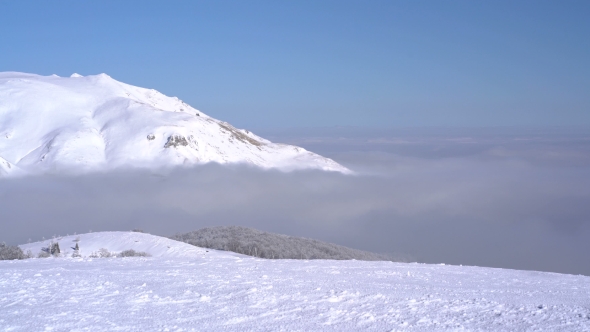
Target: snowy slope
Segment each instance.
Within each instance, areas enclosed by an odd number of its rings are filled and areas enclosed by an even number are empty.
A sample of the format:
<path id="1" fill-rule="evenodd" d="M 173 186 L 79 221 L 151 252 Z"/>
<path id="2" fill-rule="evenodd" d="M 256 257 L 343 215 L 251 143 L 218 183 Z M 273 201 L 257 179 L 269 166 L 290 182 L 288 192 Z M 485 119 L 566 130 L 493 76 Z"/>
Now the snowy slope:
<path id="1" fill-rule="evenodd" d="M 383 262 L 304 260 L 267 260 L 248 257 L 227 259 L 213 255 L 200 255 L 190 258 L 175 258 L 165 257 L 92 259 L 52 258 L 17 261 L 0 261 L 0 331 L 312 331 L 463 331 L 590 331 L 590 277 L 488 268 Z"/>
<path id="2" fill-rule="evenodd" d="M 17 174 L 21 171 L 16 166 L 4 159 L 5 158 L 0 157 L 0 177 Z"/>
<path id="3" fill-rule="evenodd" d="M 68 78 L 11 72 L 1 72 L 0 77 L 0 157 L 31 173 L 40 173 L 64 170 L 75 172 L 111 169 L 125 166 L 149 168 L 182 165 L 192 165 L 211 162 L 224 163 L 245 163 L 265 168 L 278 168 L 287 170 L 309 168 L 333 171 L 350 172 L 345 168 L 333 161 L 298 147 L 272 143 L 246 130 L 237 129 L 227 123 L 214 119 L 184 103 L 176 97 L 168 97 L 154 90 L 140 88 L 119 82 L 104 74 L 84 77 L 77 75 Z"/>
<path id="4" fill-rule="evenodd" d="M 81 257 L 87 257 L 103 248 L 114 254 L 130 249 L 148 253 L 153 257 L 178 258 L 191 258 L 202 257 L 206 255 L 218 257 L 242 257 L 243 255 L 233 253 L 201 248 L 163 237 L 137 232 L 96 232 L 77 235 L 70 235 L 22 245 L 19 246 L 26 253 L 29 249 L 35 257 L 42 251 L 42 248 L 47 248 L 51 242 L 55 242 L 59 243 L 62 257 L 71 257 L 73 250 L 77 242 L 79 249 L 79 253 Z"/>

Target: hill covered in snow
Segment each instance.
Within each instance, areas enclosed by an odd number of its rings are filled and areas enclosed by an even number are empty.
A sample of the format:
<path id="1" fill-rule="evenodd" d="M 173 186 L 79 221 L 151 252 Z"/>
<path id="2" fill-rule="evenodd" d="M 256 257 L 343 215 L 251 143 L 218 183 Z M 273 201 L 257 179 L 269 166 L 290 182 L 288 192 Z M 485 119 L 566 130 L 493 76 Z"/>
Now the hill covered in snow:
<path id="1" fill-rule="evenodd" d="M 72 257 L 77 244 L 78 246 L 77 254 L 82 258 L 85 258 L 99 255 L 102 248 L 113 255 L 116 255 L 127 250 L 132 250 L 146 253 L 152 257 L 177 258 L 192 258 L 201 257 L 204 255 L 211 255 L 223 257 L 235 257 L 240 255 L 229 252 L 228 253 L 205 249 L 163 237 L 139 232 L 96 232 L 77 235 L 63 236 L 18 246 L 26 253 L 30 251 L 34 258 L 51 246 L 52 243 L 59 243 L 60 253 L 59 257 Z"/>
<path id="2" fill-rule="evenodd" d="M 233 163 L 243 163 L 265 168 L 276 168 L 287 170 L 311 168 L 330 171 L 349 172 L 346 168 L 333 161 L 299 147 L 273 143 L 246 130 L 238 129 L 227 123 L 213 118 L 193 108 L 177 98 L 166 96 L 154 90 L 141 88 L 119 82 L 104 74 L 83 77 L 75 74 L 70 77 L 46 76 L 13 72 L 1 72 L 0 77 L 0 176 L 15 174 L 37 174 L 64 170 L 76 173 L 125 167 L 158 168 L 183 165 L 187 166 L 213 162 L 224 164 Z"/>
<path id="3" fill-rule="evenodd" d="M 81 330 L 100 331 L 127 330 L 214 331 L 452 331 L 590 331 L 590 277 L 540 272 L 477 267 L 373 261 L 331 260 L 281 260 L 263 259 L 205 249 L 149 234 L 126 232 L 102 232 L 56 238 L 65 252 L 58 258 L 37 258 L 21 260 L 0 261 L 0 331 L 62 331 Z M 148 252 L 153 257 L 109 258 L 91 258 L 88 254 L 101 248 L 114 252 L 131 249 Z M 73 258 L 64 250 L 78 242 L 83 257 Z M 41 250 L 49 240 L 20 246 L 26 250 Z"/>

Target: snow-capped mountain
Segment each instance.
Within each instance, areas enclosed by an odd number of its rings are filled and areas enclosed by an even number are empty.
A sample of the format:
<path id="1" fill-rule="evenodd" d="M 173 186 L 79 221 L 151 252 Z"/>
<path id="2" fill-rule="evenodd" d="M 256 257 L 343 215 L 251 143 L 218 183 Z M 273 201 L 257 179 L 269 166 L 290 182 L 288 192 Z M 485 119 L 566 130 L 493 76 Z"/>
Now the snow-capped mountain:
<path id="1" fill-rule="evenodd" d="M 83 77 L 74 73 L 71 77 L 45 76 L 13 72 L 2 72 L 0 76 L 0 175 L 13 174 L 15 169 L 34 174 L 58 171 L 80 172 L 128 167 L 154 168 L 181 165 L 191 165 L 215 162 L 223 164 L 232 163 L 244 163 L 266 168 L 277 168 L 287 170 L 310 168 L 348 173 L 349 170 L 335 162 L 299 147 L 273 143 L 243 129 L 237 129 L 228 123 L 213 118 L 193 108 L 177 98 L 165 96 L 157 91 L 133 86 L 119 82 L 104 74 Z"/>

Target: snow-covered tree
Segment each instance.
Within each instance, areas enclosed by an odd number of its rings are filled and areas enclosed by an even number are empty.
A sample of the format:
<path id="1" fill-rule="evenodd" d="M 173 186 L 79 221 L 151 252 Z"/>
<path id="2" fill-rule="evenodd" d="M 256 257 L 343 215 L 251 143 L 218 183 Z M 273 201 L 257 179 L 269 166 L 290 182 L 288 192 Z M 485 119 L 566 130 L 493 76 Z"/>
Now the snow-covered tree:
<path id="1" fill-rule="evenodd" d="M 17 246 L 11 246 L 7 245 L 4 243 L 0 243 L 0 260 L 8 260 L 23 259 L 27 258 L 26 256 L 21 249 Z"/>

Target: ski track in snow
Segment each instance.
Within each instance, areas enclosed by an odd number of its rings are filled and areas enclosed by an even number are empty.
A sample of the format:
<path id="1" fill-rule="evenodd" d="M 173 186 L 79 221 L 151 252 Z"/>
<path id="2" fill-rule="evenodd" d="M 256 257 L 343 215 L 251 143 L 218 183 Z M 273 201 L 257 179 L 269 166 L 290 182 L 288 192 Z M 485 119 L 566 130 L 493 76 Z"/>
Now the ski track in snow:
<path id="1" fill-rule="evenodd" d="M 227 255 L 220 253 L 192 258 L 107 258 L 99 259 L 50 258 L 0 262 L 0 330 L 5 331 L 249 331 L 339 331 L 362 330 L 386 331 L 409 330 L 418 331 L 451 330 L 526 331 L 590 331 L 590 277 L 528 271 L 406 263 L 314 260 L 268 260 Z"/>

